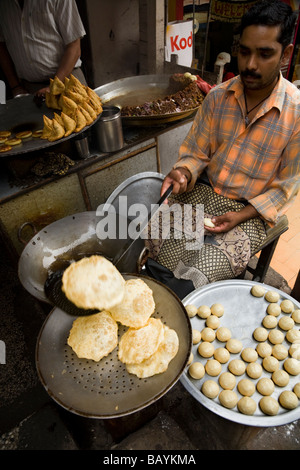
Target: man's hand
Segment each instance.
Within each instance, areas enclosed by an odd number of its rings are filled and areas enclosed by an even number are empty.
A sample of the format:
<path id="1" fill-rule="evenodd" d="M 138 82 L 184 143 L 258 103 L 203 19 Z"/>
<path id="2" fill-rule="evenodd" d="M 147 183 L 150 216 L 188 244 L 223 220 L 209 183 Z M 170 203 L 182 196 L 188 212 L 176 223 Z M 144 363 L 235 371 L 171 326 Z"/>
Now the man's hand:
<path id="1" fill-rule="evenodd" d="M 191 178 L 189 171 L 184 168 L 179 168 L 175 169 L 172 169 L 169 173 L 165 178 L 162 185 L 161 190 L 161 195 L 166 191 L 171 184 L 173 184 L 173 191 L 171 191 L 175 194 L 180 194 L 186 191 L 188 184 L 188 183 Z"/>
<path id="2" fill-rule="evenodd" d="M 215 227 L 205 227 L 206 230 L 212 233 L 218 233 L 227 232 L 232 229 L 239 224 L 249 219 L 259 216 L 259 214 L 254 207 L 250 204 L 249 204 L 237 212 L 228 212 L 220 216 L 215 216 L 211 219 Z"/>

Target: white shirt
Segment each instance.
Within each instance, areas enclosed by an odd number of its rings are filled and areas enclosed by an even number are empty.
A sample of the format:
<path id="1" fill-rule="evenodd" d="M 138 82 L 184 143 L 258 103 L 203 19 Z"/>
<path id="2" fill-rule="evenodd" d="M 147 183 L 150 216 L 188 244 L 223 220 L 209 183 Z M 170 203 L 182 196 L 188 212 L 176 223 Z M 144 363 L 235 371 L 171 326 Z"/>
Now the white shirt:
<path id="1" fill-rule="evenodd" d="M 65 46 L 86 34 L 74 0 L 25 0 L 23 10 L 21 10 L 18 0 L 0 0 L 0 41 L 4 41 L 15 65 L 16 71 L 19 77 L 31 82 L 41 82 L 55 76 L 61 58 L 64 52 Z M 80 58 L 74 67 L 81 66 Z"/>

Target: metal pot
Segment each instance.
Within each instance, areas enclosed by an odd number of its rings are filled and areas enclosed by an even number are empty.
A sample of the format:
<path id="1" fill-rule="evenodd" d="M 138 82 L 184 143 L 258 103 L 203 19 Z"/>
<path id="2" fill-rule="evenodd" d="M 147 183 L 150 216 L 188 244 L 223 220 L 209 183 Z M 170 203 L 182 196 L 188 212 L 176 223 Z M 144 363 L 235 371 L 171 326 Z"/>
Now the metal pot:
<path id="1" fill-rule="evenodd" d="M 111 260 L 127 241 L 123 239 L 99 239 L 96 232 L 97 225 L 102 218 L 93 211 L 88 211 L 65 217 L 52 223 L 37 233 L 26 245 L 20 257 L 18 265 L 18 273 L 20 281 L 26 290 L 35 297 L 40 300 L 50 303 L 44 291 L 44 285 L 49 276 L 57 271 L 65 269 L 72 262 L 94 254 L 102 255 Z M 119 272 L 138 273 L 146 260 L 147 253 L 142 239 L 138 238 L 131 247 L 118 266 Z M 119 222 L 128 226 L 129 221 L 123 217 L 117 216 L 117 234 Z"/>

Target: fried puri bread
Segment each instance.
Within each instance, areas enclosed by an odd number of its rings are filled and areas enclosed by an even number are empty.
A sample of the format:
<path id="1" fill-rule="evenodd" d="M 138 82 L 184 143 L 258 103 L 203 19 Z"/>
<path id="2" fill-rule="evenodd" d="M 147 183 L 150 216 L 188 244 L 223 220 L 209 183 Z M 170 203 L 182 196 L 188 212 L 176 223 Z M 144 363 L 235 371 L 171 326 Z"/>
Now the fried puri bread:
<path id="1" fill-rule="evenodd" d="M 145 378 L 153 376 L 153 375 L 165 372 L 167 369 L 171 360 L 175 357 L 178 351 L 179 345 L 179 341 L 177 333 L 165 325 L 163 327 L 164 337 L 157 350 L 154 354 L 147 359 L 138 364 L 126 364 L 126 368 L 128 372 L 135 375 L 140 378 Z"/>
<path id="2" fill-rule="evenodd" d="M 137 328 L 145 325 L 150 317 L 154 312 L 155 308 L 155 304 L 152 291 L 148 285 L 141 279 L 130 279 L 125 282 L 125 293 L 122 302 L 110 309 L 110 313 L 115 320 L 126 326 Z"/>
<path id="3" fill-rule="evenodd" d="M 150 318 L 145 326 L 138 328 L 130 328 L 124 333 L 119 342 L 118 356 L 120 361 L 126 364 L 138 364 L 147 359 L 155 353 L 164 337 L 164 333 L 163 324 L 160 319 Z"/>
<path id="4" fill-rule="evenodd" d="M 125 286 L 125 280 L 115 266 L 108 260 L 101 256 L 94 255 L 74 262 L 64 271 L 62 278 L 62 289 L 68 299 L 78 307 L 85 309 L 91 309 L 106 310 L 121 302 L 124 296 Z"/>
<path id="5" fill-rule="evenodd" d="M 16 133 L 15 137 L 18 139 L 26 139 L 31 137 L 32 135 L 32 131 L 28 130 L 27 131 L 23 131 Z"/>
<path id="6" fill-rule="evenodd" d="M 114 350 L 118 343 L 118 325 L 107 311 L 103 311 L 96 314 L 80 317 L 79 317 L 74 321 L 68 337 L 67 343 L 79 358 L 91 359 L 97 362 Z"/>

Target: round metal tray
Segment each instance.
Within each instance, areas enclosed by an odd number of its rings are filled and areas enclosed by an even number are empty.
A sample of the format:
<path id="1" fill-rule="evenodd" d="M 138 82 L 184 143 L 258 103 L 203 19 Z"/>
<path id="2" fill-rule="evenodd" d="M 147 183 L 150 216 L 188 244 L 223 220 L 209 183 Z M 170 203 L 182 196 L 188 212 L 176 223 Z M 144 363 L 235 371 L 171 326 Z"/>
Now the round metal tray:
<path id="1" fill-rule="evenodd" d="M 261 325 L 262 319 L 267 315 L 266 310 L 269 303 L 263 298 L 256 298 L 250 292 L 252 286 L 256 284 L 261 285 L 267 290 L 279 292 L 281 300 L 288 299 L 292 300 L 296 308 L 300 308 L 300 303 L 287 294 L 273 287 L 258 282 L 242 280 L 228 280 L 210 284 L 194 291 L 183 299 L 183 305 L 193 304 L 197 307 L 204 305 L 210 306 L 214 303 L 219 302 L 224 306 L 225 312 L 220 319 L 220 326 L 225 326 L 230 329 L 233 337 L 242 341 L 244 347 L 256 347 L 258 343 L 253 339 L 252 334 L 255 328 Z M 266 427 L 286 424 L 300 418 L 300 404 L 296 409 L 289 411 L 280 406 L 277 416 L 266 416 L 260 409 L 258 403 L 262 395 L 255 391 L 253 397 L 257 403 L 257 408 L 255 414 L 251 416 L 240 413 L 237 408 L 227 409 L 220 404 L 218 398 L 209 400 L 201 391 L 202 383 L 208 379 L 218 381 L 218 377 L 211 377 L 206 374 L 201 380 L 195 380 L 188 374 L 188 366 L 181 378 L 181 382 L 189 393 L 200 403 L 213 412 L 229 420 L 247 425 Z M 299 382 L 299 376 L 290 376 L 289 384 L 285 388 L 276 386 L 272 396 L 277 399 L 279 395 L 284 389 L 292 390 L 295 383 Z M 196 315 L 190 319 L 193 329 L 202 330 L 205 326 L 205 320 Z M 198 361 L 205 364 L 207 360 L 200 356 L 197 350 L 199 343 L 191 347 L 194 357 L 193 362 Z M 243 378 L 249 378 L 246 373 L 237 377 L 237 383 Z M 240 354 L 231 354 L 229 360 L 240 358 Z M 262 377 L 271 377 L 271 373 L 266 372 L 263 368 Z M 217 347 L 225 346 L 216 339 L 213 344 Z M 228 371 L 228 363 L 222 365 L 222 372 Z M 283 345 L 289 348 L 290 344 L 285 339 Z M 263 359 L 259 357 L 257 362 L 261 363 Z M 242 397 L 235 387 L 238 397 Z M 259 379 L 250 379 L 256 383 Z M 294 324 L 297 330 L 299 325 Z M 280 361 L 280 369 L 282 366 L 282 361 Z"/>
<path id="2" fill-rule="evenodd" d="M 33 95 L 25 96 L 9 100 L 8 100 L 6 104 L 0 106 L 0 121 L 1 123 L 0 130 L 10 131 L 13 138 L 16 133 L 27 130 L 34 131 L 42 129 L 44 125 L 43 120 L 43 115 L 45 115 L 51 119 L 54 117 L 54 111 L 48 108 L 44 102 L 39 105 L 35 103 Z M 21 144 L 12 147 L 9 151 L 0 153 L 0 157 L 9 157 L 24 154 L 54 146 L 79 135 L 94 125 L 100 117 L 99 114 L 92 124 L 88 125 L 78 133 L 74 133 L 53 142 L 39 138 L 33 138 L 23 139 Z"/>
<path id="3" fill-rule="evenodd" d="M 123 78 L 101 86 L 95 90 L 102 100 L 103 104 L 108 105 L 113 105 L 121 108 L 125 106 L 136 106 L 140 104 L 160 98 L 162 99 L 173 91 L 169 87 L 169 79 L 171 75 L 167 74 L 165 75 L 142 75 Z M 122 116 L 122 122 L 127 125 L 134 126 L 154 126 L 176 121 L 193 115 L 199 108 L 199 106 L 192 109 L 158 115 L 130 116 Z"/>
<path id="4" fill-rule="evenodd" d="M 87 417 L 104 419 L 124 416 L 142 409 L 159 399 L 177 382 L 187 363 L 191 349 L 191 329 L 190 322 L 185 309 L 179 299 L 167 287 L 156 281 L 141 275 L 137 276 L 131 275 L 124 275 L 125 279 L 137 277 L 142 278 L 153 291 L 156 308 L 153 316 L 160 319 L 168 326 L 177 332 L 179 339 L 179 349 L 176 355 L 165 372 L 146 379 L 141 379 L 127 372 L 124 364 L 119 361 L 117 355 L 117 348 L 99 362 L 83 359 L 79 359 L 67 344 L 67 338 L 73 322 L 76 318 L 56 308 L 49 314 L 41 330 L 37 341 L 36 354 L 36 364 L 40 380 L 48 393 L 59 405 L 71 412 Z M 119 325 L 119 336 L 128 329 Z"/>

